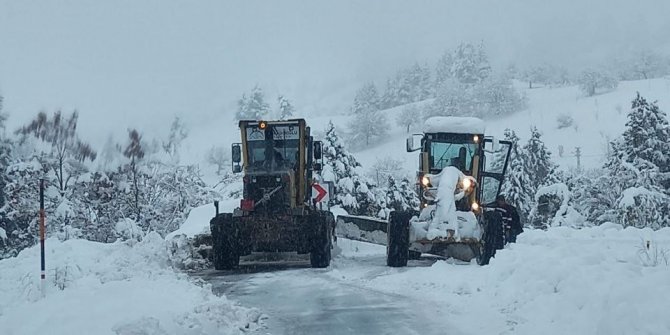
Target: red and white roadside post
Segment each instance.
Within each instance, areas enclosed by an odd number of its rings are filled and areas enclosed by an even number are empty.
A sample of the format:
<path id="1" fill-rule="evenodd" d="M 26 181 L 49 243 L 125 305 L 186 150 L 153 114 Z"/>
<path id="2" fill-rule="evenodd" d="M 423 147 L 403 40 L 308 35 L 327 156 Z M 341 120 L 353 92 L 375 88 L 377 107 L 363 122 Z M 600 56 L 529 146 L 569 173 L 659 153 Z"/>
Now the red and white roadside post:
<path id="1" fill-rule="evenodd" d="M 40 243 L 41 263 L 41 268 L 40 279 L 41 291 L 42 297 L 45 297 L 45 284 L 46 280 L 45 261 L 45 220 L 44 197 L 44 179 L 40 179 L 40 201 L 39 224 Z"/>

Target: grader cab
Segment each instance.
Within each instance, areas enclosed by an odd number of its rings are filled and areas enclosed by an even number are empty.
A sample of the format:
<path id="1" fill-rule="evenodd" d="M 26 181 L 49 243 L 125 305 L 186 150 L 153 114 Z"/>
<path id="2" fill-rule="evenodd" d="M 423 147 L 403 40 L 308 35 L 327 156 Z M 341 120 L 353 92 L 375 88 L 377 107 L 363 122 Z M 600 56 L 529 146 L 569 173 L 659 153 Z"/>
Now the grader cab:
<path id="1" fill-rule="evenodd" d="M 326 267 L 330 264 L 334 222 L 333 213 L 318 209 L 311 196 L 313 173 L 321 169 L 321 142 L 314 141 L 304 119 L 281 121 L 266 121 L 244 120 L 239 122 L 241 142 L 232 145 L 233 172 L 243 172 L 243 197 L 240 202 L 240 206 L 231 213 L 219 213 L 218 206 L 216 215 L 210 222 L 212 238 L 214 267 L 218 270 L 230 269 L 238 266 L 240 257 L 255 252 L 291 252 L 296 251 L 300 254 L 310 253 L 310 262 L 313 267 Z"/>

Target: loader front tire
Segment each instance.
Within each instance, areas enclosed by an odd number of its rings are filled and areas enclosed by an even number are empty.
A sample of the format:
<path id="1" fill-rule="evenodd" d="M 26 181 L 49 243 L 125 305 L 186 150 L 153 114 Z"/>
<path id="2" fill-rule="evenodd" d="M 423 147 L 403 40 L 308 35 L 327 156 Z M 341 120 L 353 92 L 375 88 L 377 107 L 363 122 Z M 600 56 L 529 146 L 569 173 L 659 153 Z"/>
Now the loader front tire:
<path id="1" fill-rule="evenodd" d="M 210 221 L 210 226 L 212 237 L 212 250 L 214 266 L 216 270 L 229 270 L 235 268 L 239 265 L 239 261 L 240 257 L 237 249 L 237 226 L 235 221 L 236 219 L 229 213 L 224 213 L 217 216 Z"/>
<path id="2" fill-rule="evenodd" d="M 502 216 L 496 212 L 487 212 L 484 217 L 485 221 L 485 227 L 482 240 L 477 247 L 479 251 L 475 253 L 478 265 L 488 265 L 491 258 L 495 257 L 496 250 L 502 247 L 503 243 Z"/>
<path id="3" fill-rule="evenodd" d="M 413 212 L 399 211 L 393 211 L 390 215 L 387 232 L 388 239 L 387 248 L 387 265 L 391 267 L 403 267 L 407 265 L 409 254 L 409 222 L 413 215 Z"/>

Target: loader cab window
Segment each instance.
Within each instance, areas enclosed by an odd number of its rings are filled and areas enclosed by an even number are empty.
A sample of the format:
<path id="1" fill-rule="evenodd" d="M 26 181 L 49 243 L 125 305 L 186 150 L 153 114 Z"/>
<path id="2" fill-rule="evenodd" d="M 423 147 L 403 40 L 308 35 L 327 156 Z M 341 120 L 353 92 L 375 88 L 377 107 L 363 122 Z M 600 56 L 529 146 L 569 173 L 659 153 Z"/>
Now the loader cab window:
<path id="1" fill-rule="evenodd" d="M 448 166 L 453 166 L 467 174 L 471 174 L 472 166 L 472 161 L 478 149 L 478 144 L 474 143 L 468 143 L 464 141 L 459 141 L 457 137 L 451 140 L 450 142 L 448 138 L 439 138 L 429 141 L 429 157 L 431 169 L 438 171 Z"/>

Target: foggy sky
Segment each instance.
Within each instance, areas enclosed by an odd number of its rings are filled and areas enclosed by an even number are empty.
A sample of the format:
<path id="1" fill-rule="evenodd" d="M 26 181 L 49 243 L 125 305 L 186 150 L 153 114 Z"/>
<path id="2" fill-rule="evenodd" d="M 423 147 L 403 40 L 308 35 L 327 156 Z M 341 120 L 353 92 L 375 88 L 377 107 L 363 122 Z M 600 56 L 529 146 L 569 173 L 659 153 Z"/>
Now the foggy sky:
<path id="1" fill-rule="evenodd" d="M 0 0 L 0 92 L 5 98 L 5 110 L 11 114 L 10 126 L 22 125 L 39 110 L 79 109 L 84 137 L 106 137 L 109 132 L 123 133 L 129 125 L 151 130 L 153 124 L 165 126 L 174 115 L 187 115 L 192 128 L 222 114 L 234 112 L 235 99 L 258 83 L 272 100 L 281 92 L 294 101 L 299 109 L 324 113 L 342 112 L 350 103 L 351 93 L 362 81 L 375 80 L 380 84 L 399 67 L 411 65 L 415 61 L 433 63 L 443 51 L 463 41 L 483 41 L 496 65 L 550 62 L 575 68 L 600 64 L 604 60 L 638 47 L 670 52 L 670 1 L 568 0 L 550 2 L 537 0 L 477 1 L 149 1 L 22 1 Z"/>

